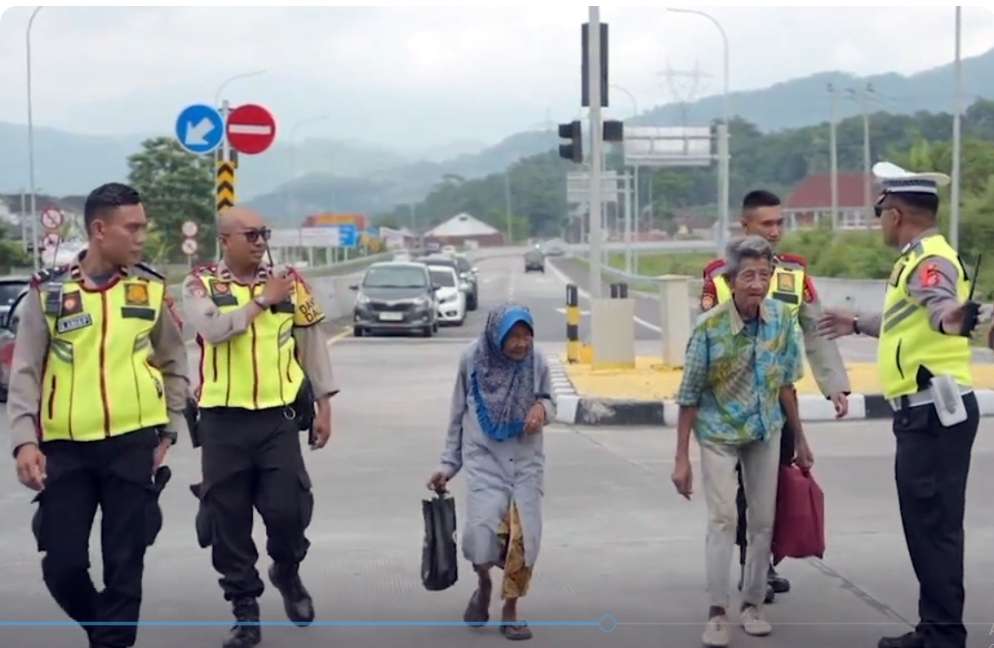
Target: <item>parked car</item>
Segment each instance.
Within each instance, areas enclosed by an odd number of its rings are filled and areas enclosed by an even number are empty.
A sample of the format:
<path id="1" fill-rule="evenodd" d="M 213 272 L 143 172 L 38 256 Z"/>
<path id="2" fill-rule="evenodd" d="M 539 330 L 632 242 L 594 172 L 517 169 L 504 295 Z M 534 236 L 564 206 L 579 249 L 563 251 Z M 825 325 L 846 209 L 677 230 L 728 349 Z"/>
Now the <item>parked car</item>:
<path id="1" fill-rule="evenodd" d="M 350 287 L 357 292 L 354 313 L 353 333 L 357 337 L 376 331 L 399 331 L 419 333 L 425 337 L 431 337 L 437 330 L 437 300 L 429 269 L 422 263 L 382 262 L 371 265 L 366 271 L 360 284 Z"/>
<path id="2" fill-rule="evenodd" d="M 437 316 L 440 322 L 460 326 L 464 323 L 466 316 L 466 295 L 460 288 L 460 281 L 455 269 L 450 267 L 430 265 L 428 267 L 430 272 L 433 285 L 436 286 L 437 308 Z"/>
<path id="3" fill-rule="evenodd" d="M 524 256 L 525 273 L 535 270 L 544 273 L 544 256 L 540 250 L 534 248 L 527 251 Z"/>
<path id="4" fill-rule="evenodd" d="M 0 318 L 0 402 L 6 402 L 8 393 L 15 339 L 21 306 L 24 302 L 24 296 L 28 293 L 26 288 L 20 291 L 10 303 L 6 304 L 7 310 Z"/>
<path id="5" fill-rule="evenodd" d="M 0 323 L 3 322 L 12 305 L 17 299 L 28 287 L 30 283 L 30 278 L 26 277 L 4 277 L 0 279 Z"/>
<path id="6" fill-rule="evenodd" d="M 456 255 L 457 251 L 456 247 L 452 245 L 446 245 L 441 248 L 441 253 L 447 255 L 452 256 Z"/>
<path id="7" fill-rule="evenodd" d="M 478 309 L 479 282 L 478 277 L 478 271 L 465 255 L 459 254 L 455 256 L 457 271 L 461 280 L 465 281 L 469 286 L 469 290 L 466 294 L 467 308 L 470 312 Z"/>

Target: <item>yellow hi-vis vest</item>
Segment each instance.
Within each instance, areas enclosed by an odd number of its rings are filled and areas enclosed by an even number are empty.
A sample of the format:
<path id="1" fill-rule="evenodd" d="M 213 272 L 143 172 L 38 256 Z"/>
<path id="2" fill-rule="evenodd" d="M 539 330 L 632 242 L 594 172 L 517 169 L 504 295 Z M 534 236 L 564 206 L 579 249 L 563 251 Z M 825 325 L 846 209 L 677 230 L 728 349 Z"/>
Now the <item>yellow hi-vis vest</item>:
<path id="1" fill-rule="evenodd" d="M 295 325 L 312 325 L 324 318 L 304 283 L 297 279 L 289 299 L 268 309 L 256 317 L 246 332 L 214 346 L 198 335 L 197 341 L 201 351 L 200 373 L 201 377 L 199 404 L 201 408 L 227 407 L 257 410 L 293 404 L 305 376 L 297 360 L 293 329 Z M 222 314 L 245 306 L 263 292 L 264 285 L 260 283 L 249 286 L 217 277 L 211 268 L 197 274 L 207 293 Z"/>
<path id="2" fill-rule="evenodd" d="M 919 368 L 924 366 L 934 375 L 950 375 L 962 386 L 973 386 L 970 365 L 971 355 L 969 339 L 963 336 L 944 334 L 932 329 L 926 308 L 911 298 L 908 283 L 919 264 L 928 257 L 938 257 L 951 262 L 958 271 L 957 292 L 960 302 L 965 302 L 969 294 L 969 285 L 964 268 L 957 255 L 942 235 L 936 234 L 924 239 L 898 259 L 891 274 L 885 298 L 878 349 L 878 364 L 884 396 L 890 399 L 919 392 L 917 377 Z"/>
<path id="3" fill-rule="evenodd" d="M 805 270 L 802 265 L 778 259 L 774 266 L 774 270 L 768 294 L 769 297 L 784 302 L 794 319 L 798 318 L 801 304 L 804 297 L 804 288 Z M 716 297 L 719 305 L 732 299 L 732 292 L 726 276 L 722 274 L 714 278 Z"/>
<path id="4" fill-rule="evenodd" d="M 47 282 L 38 285 L 49 330 L 50 341 L 43 374 L 39 418 L 43 440 L 96 441 L 146 428 L 166 425 L 168 421 L 162 374 L 149 362 L 152 351 L 150 336 L 163 306 L 166 285 L 160 278 L 141 275 L 118 277 L 100 290 L 84 289 L 81 277 L 74 277 L 64 272 L 50 275 Z"/>

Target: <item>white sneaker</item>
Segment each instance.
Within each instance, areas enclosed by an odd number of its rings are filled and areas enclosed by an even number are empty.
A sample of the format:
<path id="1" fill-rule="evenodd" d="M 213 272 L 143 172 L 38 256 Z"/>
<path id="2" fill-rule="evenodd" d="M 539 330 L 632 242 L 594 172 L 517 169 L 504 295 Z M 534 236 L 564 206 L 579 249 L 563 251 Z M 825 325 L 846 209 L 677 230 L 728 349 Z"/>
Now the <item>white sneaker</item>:
<path id="1" fill-rule="evenodd" d="M 730 642 L 727 617 L 723 615 L 719 615 L 711 618 L 707 623 L 702 638 L 702 643 L 709 648 L 723 648 L 728 646 Z"/>
<path id="2" fill-rule="evenodd" d="M 748 634 L 752 636 L 766 636 L 772 633 L 772 626 L 766 619 L 762 609 L 751 605 L 745 607 L 741 613 L 741 623 L 744 630 Z"/>

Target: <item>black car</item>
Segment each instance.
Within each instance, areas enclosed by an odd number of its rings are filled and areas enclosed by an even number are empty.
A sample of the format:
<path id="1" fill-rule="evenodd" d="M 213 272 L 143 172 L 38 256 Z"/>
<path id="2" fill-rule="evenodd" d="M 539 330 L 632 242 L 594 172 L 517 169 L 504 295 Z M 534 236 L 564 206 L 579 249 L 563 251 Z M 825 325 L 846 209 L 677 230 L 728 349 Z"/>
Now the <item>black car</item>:
<path id="1" fill-rule="evenodd" d="M 366 271 L 360 284 L 350 287 L 357 292 L 354 314 L 353 334 L 357 337 L 376 331 L 399 331 L 419 333 L 425 337 L 431 337 L 438 329 L 436 318 L 437 306 L 434 287 L 427 266 L 417 263 L 384 262 L 371 265 Z"/>
<path id="2" fill-rule="evenodd" d="M 467 292 L 467 309 L 471 311 L 477 310 L 478 306 L 479 285 L 478 278 L 478 272 L 466 256 L 461 254 L 455 256 L 456 265 L 456 269 L 461 279 L 467 283 L 470 288 Z"/>

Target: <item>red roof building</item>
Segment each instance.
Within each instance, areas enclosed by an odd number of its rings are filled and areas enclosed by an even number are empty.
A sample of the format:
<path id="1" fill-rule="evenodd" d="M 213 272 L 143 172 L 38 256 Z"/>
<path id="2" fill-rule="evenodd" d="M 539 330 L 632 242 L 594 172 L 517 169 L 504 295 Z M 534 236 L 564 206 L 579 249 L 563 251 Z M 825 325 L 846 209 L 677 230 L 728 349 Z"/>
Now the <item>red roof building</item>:
<path id="1" fill-rule="evenodd" d="M 838 173 L 838 221 L 832 224 L 831 174 L 823 174 L 808 176 L 797 186 L 784 203 L 783 213 L 790 229 L 805 229 L 818 227 L 823 224 L 830 225 L 835 229 L 862 229 L 879 227 L 877 220 L 866 206 L 864 183 L 868 182 L 870 189 L 869 195 L 871 203 L 874 198 L 872 179 L 860 173 Z"/>

